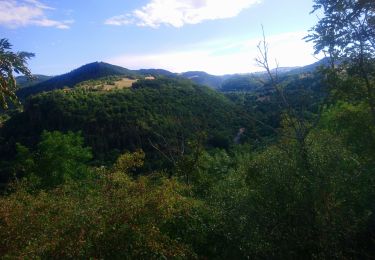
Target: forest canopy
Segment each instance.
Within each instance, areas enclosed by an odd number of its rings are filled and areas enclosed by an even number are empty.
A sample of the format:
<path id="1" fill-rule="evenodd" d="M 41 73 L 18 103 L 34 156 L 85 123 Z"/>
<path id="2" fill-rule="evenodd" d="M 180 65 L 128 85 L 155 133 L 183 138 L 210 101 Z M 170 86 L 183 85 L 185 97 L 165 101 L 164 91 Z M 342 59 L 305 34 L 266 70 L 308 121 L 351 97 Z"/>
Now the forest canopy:
<path id="1" fill-rule="evenodd" d="M 92 67 L 88 66 L 37 85 L 27 87 L 22 110 L 12 109 L 2 114 L 0 124 L 0 258 L 175 259 L 372 259 L 375 254 L 375 92 L 375 60 L 374 53 L 375 31 L 375 4 L 371 1 L 315 0 L 312 10 L 324 14 L 305 38 L 314 44 L 316 52 L 326 56 L 314 70 L 301 68 L 291 73 L 282 73 L 270 67 L 269 48 L 266 35 L 258 45 L 259 55 L 257 62 L 266 71 L 257 75 L 240 75 L 220 81 L 222 88 L 212 89 L 162 70 L 143 70 L 142 75 L 117 67 L 112 75 L 113 67 L 103 64 L 93 64 L 104 73 L 99 77 L 88 77 Z M 216 77 L 204 79 L 205 73 L 192 72 L 189 76 L 200 74 L 201 83 L 219 84 Z M 128 87 L 116 88 L 116 82 L 124 77 L 132 82 Z"/>

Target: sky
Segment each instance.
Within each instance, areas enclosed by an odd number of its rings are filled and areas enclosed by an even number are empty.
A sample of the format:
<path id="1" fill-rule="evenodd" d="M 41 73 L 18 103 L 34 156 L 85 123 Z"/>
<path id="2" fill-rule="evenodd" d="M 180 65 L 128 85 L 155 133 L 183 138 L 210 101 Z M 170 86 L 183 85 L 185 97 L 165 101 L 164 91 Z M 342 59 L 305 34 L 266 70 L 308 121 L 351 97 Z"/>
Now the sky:
<path id="1" fill-rule="evenodd" d="M 316 14 L 309 15 L 313 5 L 313 0 L 102 0 L 0 0 L 0 38 L 7 38 L 12 43 L 14 51 L 26 51 L 35 53 L 35 57 L 29 61 L 29 66 L 34 74 L 54 75 L 65 73 L 90 62 L 102 61 L 132 69 L 149 68 L 167 69 L 173 72 L 196 71 L 204 71 L 216 75 L 253 72 L 262 70 L 256 64 L 255 59 L 258 55 L 257 46 L 262 36 L 263 25 L 272 61 L 276 60 L 280 67 L 302 66 L 316 62 L 318 58 L 314 54 L 312 43 L 306 43 L 303 38 L 317 21 Z"/>

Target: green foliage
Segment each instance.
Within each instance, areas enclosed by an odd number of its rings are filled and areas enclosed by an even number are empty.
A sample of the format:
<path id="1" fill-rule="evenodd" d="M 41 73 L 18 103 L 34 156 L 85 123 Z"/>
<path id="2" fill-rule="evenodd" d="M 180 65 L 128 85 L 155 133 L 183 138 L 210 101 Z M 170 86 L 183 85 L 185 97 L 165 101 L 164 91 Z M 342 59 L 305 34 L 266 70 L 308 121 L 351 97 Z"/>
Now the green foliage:
<path id="1" fill-rule="evenodd" d="M 230 168 L 233 164 L 233 160 L 230 157 L 225 150 L 216 150 L 209 153 L 205 152 L 199 157 L 199 161 L 197 162 L 197 166 L 193 172 L 192 175 L 193 190 L 195 195 L 199 197 L 205 197 L 209 195 L 211 191 L 213 184 L 224 178 L 228 173 Z"/>
<path id="2" fill-rule="evenodd" d="M 134 84 L 134 88 L 115 91 L 99 92 L 76 89 L 68 91 L 60 90 L 42 94 L 29 99 L 25 106 L 25 111 L 13 117 L 1 130 L 2 135 L 9 145 L 2 145 L 0 153 L 4 157 L 10 155 L 9 148 L 13 139 L 30 147 L 34 146 L 38 137 L 43 130 L 54 131 L 81 131 L 87 144 L 92 147 L 95 157 L 102 162 L 114 161 L 116 156 L 124 150 L 133 151 L 137 149 L 143 149 L 147 154 L 145 168 L 170 167 L 164 156 L 151 145 L 157 146 L 165 153 L 176 153 L 176 149 L 182 145 L 187 146 L 187 142 L 194 139 L 198 132 L 207 132 L 207 145 L 214 145 L 229 146 L 240 127 L 251 128 L 250 120 L 239 113 L 241 109 L 224 96 L 205 87 L 194 85 L 190 81 L 165 79 L 139 81 Z M 217 142 L 219 136 L 224 142 Z"/>
<path id="3" fill-rule="evenodd" d="M 12 46 L 7 39 L 0 39 L 0 106 L 4 109 L 8 109 L 8 100 L 16 104 L 19 102 L 15 93 L 17 87 L 15 78 L 13 72 L 24 75 L 30 78 L 32 77 L 30 71 L 27 67 L 27 60 L 34 56 L 34 54 L 26 52 L 19 52 L 15 53 L 10 51 Z"/>
<path id="4" fill-rule="evenodd" d="M 321 52 L 330 57 L 330 73 L 335 75 L 333 82 L 329 82 L 332 89 L 340 89 L 341 84 L 337 84 L 341 77 L 339 76 L 350 77 L 343 82 L 349 83 L 356 93 L 362 87 L 364 95 L 363 101 L 367 101 L 371 111 L 373 124 L 375 125 L 375 90 L 373 77 L 375 69 L 375 32 L 374 28 L 375 12 L 375 5 L 373 1 L 365 0 L 338 1 L 336 0 L 315 0 L 314 11 L 322 10 L 324 15 L 312 29 L 310 34 L 305 39 L 313 42 L 317 53 Z"/>
<path id="5" fill-rule="evenodd" d="M 343 56 L 353 58 L 359 54 L 372 55 L 375 47 L 374 42 L 375 37 L 373 25 L 375 13 L 375 5 L 373 1 L 369 0 L 360 1 L 356 0 L 347 1 L 337 0 L 314 0 L 314 12 L 321 9 L 325 14 L 311 30 L 311 34 L 306 38 L 315 44 L 316 53 L 323 52 L 327 53 L 335 59 Z"/>
<path id="6" fill-rule="evenodd" d="M 142 177 L 136 180 L 129 177 L 124 169 L 129 169 L 139 164 L 141 153 L 122 155 L 119 160 L 122 165 L 121 169 L 114 167 L 113 171 L 98 169 L 96 178 L 86 180 L 80 185 L 73 183 L 61 186 L 56 189 L 31 194 L 26 191 L 23 185 L 18 186 L 15 192 L 9 196 L 0 198 L 0 256 L 11 258 L 92 258 L 109 259 L 116 258 L 126 259 L 193 258 L 197 257 L 192 246 L 196 244 L 207 235 L 203 218 L 208 215 L 202 204 L 198 201 L 184 196 L 186 188 L 173 179 L 161 179 L 156 183 L 149 177 Z M 124 157 L 133 159 L 124 161 Z"/>
<path id="7" fill-rule="evenodd" d="M 238 165 L 230 167 L 224 177 L 218 176 L 217 181 L 211 181 L 211 186 L 207 201 L 211 206 L 220 209 L 222 238 L 226 246 L 221 255 L 227 258 L 272 258 L 283 259 L 306 258 L 334 258 L 359 257 L 364 253 L 359 245 L 362 241 L 355 239 L 366 232 L 370 218 L 371 198 L 374 194 L 373 189 L 374 181 L 373 172 L 363 169 L 356 155 L 348 151 L 340 140 L 325 131 L 312 133 L 308 138 L 310 144 L 307 148 L 309 171 L 301 168 L 299 162 L 300 158 L 298 147 L 293 143 L 283 143 L 281 149 L 277 146 L 270 146 L 266 150 L 255 155 L 250 160 L 246 157 L 239 161 Z"/>
<path id="8" fill-rule="evenodd" d="M 83 83 L 81 87 L 44 93 L 30 98 L 26 103 L 25 110 L 9 117 L 0 129 L 0 176 L 2 180 L 15 175 L 14 181 L 0 198 L 0 258 L 152 259 L 371 259 L 375 252 L 375 156 L 374 105 L 372 101 L 374 78 L 373 73 L 374 5 L 372 1 L 315 0 L 315 9 L 324 9 L 324 16 L 313 29 L 313 34 L 308 38 L 314 42 L 317 51 L 329 52 L 331 66 L 314 73 L 284 74 L 274 83 L 266 82 L 261 87 L 247 76 L 240 76 L 226 81 L 223 89 L 244 91 L 227 92 L 223 95 L 189 81 L 159 77 L 155 80 L 138 80 L 131 89 L 111 91 L 96 91 L 85 88 L 85 84 L 110 84 L 118 78 L 113 76 Z M 185 75 L 219 84 L 225 77 L 211 77 L 203 73 L 192 72 Z M 77 71 L 66 76 L 66 83 L 84 79 Z M 102 64 L 95 64 L 105 72 L 116 70 L 121 76 L 125 71 Z M 92 162 L 91 148 L 84 147 L 82 136 L 69 131 L 81 131 L 86 145 L 91 146 L 96 162 Z M 82 74 L 93 73 L 92 66 L 85 66 Z M 148 74 L 156 73 L 168 75 L 166 71 L 146 70 Z M 241 136 L 240 141 L 232 142 L 238 132 Z M 344 58 L 337 64 L 335 58 Z"/>
<path id="9" fill-rule="evenodd" d="M 78 134 L 70 132 L 63 134 L 59 132 L 48 132 L 44 131 L 41 136 L 41 141 L 38 143 L 36 151 L 30 153 L 29 149 L 19 144 L 17 146 L 18 155 L 17 155 L 15 167 L 16 172 L 20 172 L 27 176 L 38 188 L 52 188 L 70 181 L 75 181 L 85 179 L 88 177 L 89 173 L 87 162 L 92 159 L 91 149 L 83 147 L 83 138 Z"/>
<path id="10" fill-rule="evenodd" d="M 371 122 L 371 113 L 369 110 L 367 105 L 363 103 L 355 104 L 344 102 L 339 102 L 327 109 L 323 114 L 321 122 L 322 127 L 329 129 L 343 138 L 350 149 L 363 156 L 371 161 L 375 152 L 375 129 Z"/>
<path id="11" fill-rule="evenodd" d="M 47 163 L 50 172 L 54 172 L 56 156 L 36 160 L 27 148 L 20 146 L 18 159 L 22 162 L 26 176 L 15 188 L 11 194 L 0 198 L 0 255 L 9 257 L 119 258 L 150 258 L 171 257 L 194 258 L 198 257 L 223 258 L 357 258 L 366 256 L 373 243 L 367 238 L 372 217 L 375 178 L 372 168 L 366 167 L 366 162 L 350 150 L 338 135 L 333 135 L 326 130 L 314 130 L 307 138 L 307 168 L 301 167 L 298 144 L 285 138 L 261 151 L 251 153 L 248 146 L 239 146 L 229 153 L 223 150 L 200 152 L 193 167 L 187 167 L 191 171 L 189 187 L 174 179 L 166 179 L 158 174 L 133 179 L 130 175 L 136 168 L 142 167 L 145 154 L 141 151 L 121 155 L 112 167 L 91 169 L 94 178 L 73 178 L 57 183 L 47 175 L 37 176 L 55 184 L 45 191 L 38 191 L 32 181 L 33 169 L 43 168 L 38 163 Z M 67 157 L 66 153 L 59 151 L 77 150 L 82 143 L 75 134 L 45 133 L 38 147 L 38 155 L 43 155 L 44 150 Z M 61 149 L 61 140 L 72 145 Z M 184 161 L 189 164 L 191 159 L 189 155 Z M 70 167 L 63 167 L 64 171 L 69 172 Z M 28 193 L 32 184 L 33 192 Z"/>
<path id="12" fill-rule="evenodd" d="M 139 150 L 133 153 L 127 153 L 120 155 L 120 156 L 117 160 L 114 166 L 115 171 L 129 172 L 129 170 L 134 170 L 134 169 L 142 167 L 144 162 L 145 154 L 142 150 Z"/>

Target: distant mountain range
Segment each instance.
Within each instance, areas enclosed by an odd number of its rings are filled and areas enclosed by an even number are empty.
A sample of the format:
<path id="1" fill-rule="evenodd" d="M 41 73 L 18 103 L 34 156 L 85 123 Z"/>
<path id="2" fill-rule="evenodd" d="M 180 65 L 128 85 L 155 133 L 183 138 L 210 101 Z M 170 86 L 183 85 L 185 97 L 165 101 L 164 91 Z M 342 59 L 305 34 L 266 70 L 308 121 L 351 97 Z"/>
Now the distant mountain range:
<path id="1" fill-rule="evenodd" d="M 265 72 L 260 72 L 245 74 L 231 74 L 219 76 L 213 75 L 200 71 L 192 71 L 181 73 L 175 73 L 161 69 L 149 69 L 131 70 L 118 66 L 102 62 L 94 62 L 80 67 L 68 73 L 53 77 L 37 75 L 37 81 L 28 82 L 25 77 L 17 77 L 17 81 L 21 89 L 16 93 L 22 98 L 38 93 L 67 87 L 72 88 L 77 84 L 89 80 L 93 80 L 109 76 L 124 76 L 132 78 L 150 76 L 159 77 L 161 76 L 175 78 L 184 78 L 189 79 L 198 84 L 205 85 L 215 89 L 224 91 L 243 90 L 251 90 L 260 84 L 259 78 L 265 77 Z M 313 64 L 302 67 L 287 67 L 279 68 L 278 72 L 283 75 L 289 75 L 314 72 L 313 71 L 318 67 L 328 62 L 324 59 Z"/>
<path id="2" fill-rule="evenodd" d="M 28 77 L 24 76 L 20 76 L 16 77 L 17 86 L 20 88 L 24 88 L 35 85 L 48 80 L 49 79 L 53 77 L 53 76 L 40 75 L 36 74 L 35 74 L 33 79 L 31 81 Z"/>

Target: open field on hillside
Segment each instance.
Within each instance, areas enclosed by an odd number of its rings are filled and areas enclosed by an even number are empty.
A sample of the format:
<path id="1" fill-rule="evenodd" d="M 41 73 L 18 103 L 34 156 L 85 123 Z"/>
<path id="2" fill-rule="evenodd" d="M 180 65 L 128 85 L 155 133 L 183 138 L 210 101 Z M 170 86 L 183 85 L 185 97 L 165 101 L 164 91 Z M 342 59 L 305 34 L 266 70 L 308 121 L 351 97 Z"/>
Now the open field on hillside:
<path id="1" fill-rule="evenodd" d="M 137 79 L 123 78 L 121 80 L 113 82 L 115 83 L 113 84 L 106 84 L 103 86 L 103 90 L 110 91 L 108 90 L 119 89 L 130 88 L 134 82 L 138 81 Z"/>

